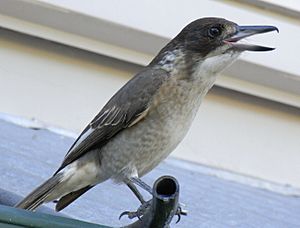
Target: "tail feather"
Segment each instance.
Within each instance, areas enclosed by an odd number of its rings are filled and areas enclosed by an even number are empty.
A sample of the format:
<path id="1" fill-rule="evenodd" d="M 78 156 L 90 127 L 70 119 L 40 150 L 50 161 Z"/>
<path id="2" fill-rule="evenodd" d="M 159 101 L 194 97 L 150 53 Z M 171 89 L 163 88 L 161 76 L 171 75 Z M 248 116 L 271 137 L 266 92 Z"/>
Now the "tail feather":
<path id="1" fill-rule="evenodd" d="M 15 206 L 15 207 L 29 210 L 34 210 L 39 206 L 45 202 L 48 202 L 54 200 L 49 198 L 50 195 L 61 182 L 62 178 L 62 174 L 55 174 L 57 175 L 53 176 L 42 184 L 27 196 L 20 202 L 16 205 Z"/>
<path id="2" fill-rule="evenodd" d="M 59 199 L 55 207 L 56 211 L 59 211 L 65 208 L 66 207 L 83 194 L 93 187 L 94 187 L 92 184 L 91 186 L 87 186 L 83 188 L 76 191 L 70 193 L 66 195 Z"/>

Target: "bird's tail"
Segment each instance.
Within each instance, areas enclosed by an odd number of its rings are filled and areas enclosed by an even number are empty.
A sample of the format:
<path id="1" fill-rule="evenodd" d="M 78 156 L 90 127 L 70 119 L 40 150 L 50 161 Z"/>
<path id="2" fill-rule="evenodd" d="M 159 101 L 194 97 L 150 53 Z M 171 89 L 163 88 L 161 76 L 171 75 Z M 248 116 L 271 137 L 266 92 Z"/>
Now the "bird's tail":
<path id="1" fill-rule="evenodd" d="M 53 199 L 53 190 L 54 192 L 62 181 L 62 174 L 59 173 L 53 176 L 38 187 L 27 196 L 20 202 L 16 205 L 15 206 L 15 207 L 29 210 L 34 210 L 39 206 L 45 202 L 47 202 L 51 201 L 55 199 L 55 196 Z"/>

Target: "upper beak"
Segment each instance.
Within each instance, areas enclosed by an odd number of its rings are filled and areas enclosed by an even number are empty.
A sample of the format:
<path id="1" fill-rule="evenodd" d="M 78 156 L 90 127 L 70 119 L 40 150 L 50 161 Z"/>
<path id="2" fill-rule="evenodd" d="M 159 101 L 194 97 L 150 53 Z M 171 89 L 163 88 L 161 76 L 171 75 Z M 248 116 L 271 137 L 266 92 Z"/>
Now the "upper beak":
<path id="1" fill-rule="evenodd" d="M 274 48 L 256 45 L 249 44 L 235 43 L 238 41 L 244 38 L 249 37 L 256 34 L 266 33 L 268 32 L 275 31 L 279 32 L 278 28 L 274 26 L 237 26 L 237 33 L 224 41 L 232 44 L 234 48 L 238 49 L 242 51 L 248 50 L 251 51 L 268 51 L 276 49 Z"/>

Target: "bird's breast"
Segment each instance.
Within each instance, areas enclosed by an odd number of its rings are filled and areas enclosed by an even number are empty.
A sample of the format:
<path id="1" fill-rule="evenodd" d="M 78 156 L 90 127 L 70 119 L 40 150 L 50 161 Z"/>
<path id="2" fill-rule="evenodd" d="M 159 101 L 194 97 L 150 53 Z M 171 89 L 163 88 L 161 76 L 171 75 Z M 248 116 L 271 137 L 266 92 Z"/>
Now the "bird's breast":
<path id="1" fill-rule="evenodd" d="M 140 176 L 142 176 L 150 171 L 169 155 L 181 141 L 186 134 L 192 122 L 201 103 L 203 97 L 211 86 L 207 84 L 197 83 L 193 81 L 181 80 L 170 78 L 170 80 L 164 83 L 154 96 L 149 108 L 147 115 L 139 122 L 123 131 L 115 137 L 105 146 L 101 150 L 103 156 L 102 165 L 106 171 L 111 173 L 117 181 L 122 180 L 123 176 L 132 176 L 135 172 Z"/>
<path id="2" fill-rule="evenodd" d="M 147 116 L 143 122 L 141 122 L 139 127 L 144 128 L 142 137 L 145 145 L 148 144 L 143 149 L 141 154 L 144 158 L 143 160 L 148 162 L 140 165 L 140 172 L 142 175 L 150 170 L 170 154 L 182 140 L 188 131 L 201 103 L 203 97 L 212 85 L 214 81 L 205 83 L 184 80 L 170 79 L 170 81 L 166 82 L 155 95 L 151 107 Z"/>
<path id="3" fill-rule="evenodd" d="M 168 82 L 163 85 L 157 93 L 154 98 L 152 107 L 149 111 L 149 118 L 157 119 L 157 130 L 160 127 L 161 132 L 167 136 L 169 140 L 168 145 L 172 151 L 176 145 L 181 141 L 186 134 L 198 110 L 201 103 L 203 97 L 211 86 L 206 83 L 204 83 L 186 80 L 181 79 L 171 78 Z"/>

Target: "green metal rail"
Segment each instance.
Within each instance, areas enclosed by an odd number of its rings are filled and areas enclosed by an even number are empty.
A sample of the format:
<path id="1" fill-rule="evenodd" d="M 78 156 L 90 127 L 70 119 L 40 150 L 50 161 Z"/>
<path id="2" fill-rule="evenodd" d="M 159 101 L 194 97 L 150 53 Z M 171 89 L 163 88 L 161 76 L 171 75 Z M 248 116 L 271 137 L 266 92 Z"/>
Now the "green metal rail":
<path id="1" fill-rule="evenodd" d="M 176 179 L 170 176 L 162 176 L 155 181 L 153 188 L 153 197 L 149 202 L 149 206 L 143 214 L 141 218 L 131 224 L 130 224 L 122 228 L 169 228 L 171 221 L 175 214 L 179 213 L 179 216 L 187 214 L 183 210 L 178 211 L 179 189 L 179 185 Z M 19 227 L 42 228 L 64 227 L 63 228 L 69 227 L 75 228 L 79 227 L 96 228 L 110 228 L 107 226 L 99 225 L 78 220 L 54 215 L 37 212 L 32 212 L 8 206 L 0 205 L 0 227 Z M 14 195 L 6 193 L 7 197 L 7 205 L 14 205 Z"/>
<path id="2" fill-rule="evenodd" d="M 11 228 L 16 227 L 47 228 L 51 228 L 55 227 L 60 228 L 60 227 L 65 228 L 80 228 L 84 227 L 89 228 L 108 228 L 110 227 L 86 222 L 78 220 L 64 217 L 57 216 L 36 212 L 32 212 L 24 210 L 6 206 L 0 205 L 0 228 L 4 227 Z"/>

